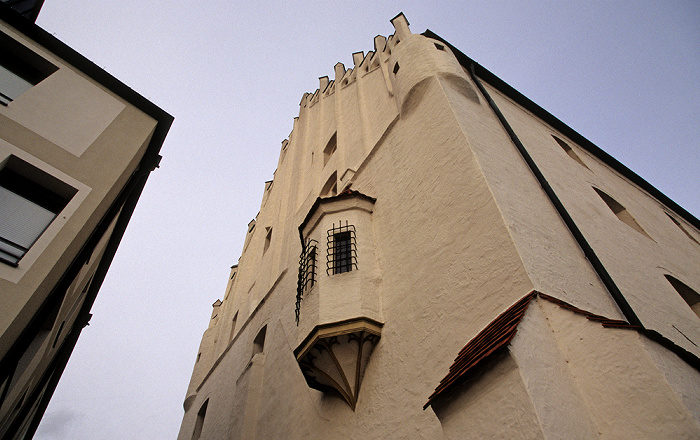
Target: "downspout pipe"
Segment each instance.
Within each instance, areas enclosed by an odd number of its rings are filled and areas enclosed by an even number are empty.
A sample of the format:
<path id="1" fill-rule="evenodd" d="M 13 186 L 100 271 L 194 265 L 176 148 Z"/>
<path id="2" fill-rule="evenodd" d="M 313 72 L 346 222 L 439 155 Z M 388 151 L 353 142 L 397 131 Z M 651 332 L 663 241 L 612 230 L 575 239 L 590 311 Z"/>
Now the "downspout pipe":
<path id="1" fill-rule="evenodd" d="M 546 194 L 587 258 L 629 324 L 643 327 L 641 322 L 607 271 L 604 266 L 583 235 L 542 173 L 500 110 L 475 74 L 474 64 L 470 64 L 469 74 L 488 103 L 491 109 L 497 117 L 540 185 Z"/>
<path id="2" fill-rule="evenodd" d="M 605 287 L 629 324 L 638 327 L 639 331 L 647 337 L 673 352 L 695 369 L 700 371 L 700 358 L 676 344 L 672 341 L 655 330 L 645 328 L 636 314 L 586 239 L 522 143 L 498 107 L 484 87 L 476 75 L 473 62 L 469 67 L 470 76 L 476 85 L 523 158 L 574 238 Z"/>

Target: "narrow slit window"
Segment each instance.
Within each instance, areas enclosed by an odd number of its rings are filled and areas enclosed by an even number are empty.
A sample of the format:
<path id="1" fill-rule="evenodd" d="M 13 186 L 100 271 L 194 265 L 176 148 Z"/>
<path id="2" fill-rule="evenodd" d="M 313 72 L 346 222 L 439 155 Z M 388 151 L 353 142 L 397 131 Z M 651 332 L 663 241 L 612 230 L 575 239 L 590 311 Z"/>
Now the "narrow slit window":
<path id="1" fill-rule="evenodd" d="M 396 75 L 400 68 L 398 61 L 397 64 L 396 62 L 393 69 L 393 73 Z"/>
<path id="2" fill-rule="evenodd" d="M 623 205 L 622 205 L 613 198 L 604 192 L 596 188 L 593 188 L 610 209 L 617 217 L 621 221 L 645 236 L 651 239 L 651 238 L 636 220 L 632 216 Z"/>
<path id="3" fill-rule="evenodd" d="M 337 148 L 337 135 L 335 132 L 324 149 L 324 166 L 326 165 L 336 150 Z"/>
<path id="4" fill-rule="evenodd" d="M 664 275 L 667 280 L 674 288 L 690 307 L 697 316 L 700 317 L 700 295 L 694 290 L 676 278 L 670 275 Z"/>
<path id="5" fill-rule="evenodd" d="M 204 422 L 206 415 L 208 404 L 208 398 L 202 406 L 198 412 L 192 437 L 192 440 L 198 440 L 201 436 L 202 431 Z"/>
<path id="6" fill-rule="evenodd" d="M 357 268 L 356 243 L 355 225 L 348 225 L 347 220 L 345 225 L 340 224 L 337 228 L 334 224 L 332 229 L 328 231 L 328 237 L 327 274 L 339 274 L 349 272 Z"/>
<path id="7" fill-rule="evenodd" d="M 269 248 L 271 242 L 272 234 L 272 229 L 271 227 L 267 227 L 266 229 L 267 233 L 266 234 L 263 252 L 263 254 L 265 254 Z"/>
<path id="8" fill-rule="evenodd" d="M 571 158 L 584 167 L 590 170 L 583 160 L 579 157 L 572 147 L 568 145 L 565 141 L 556 136 L 552 135 L 554 139 L 559 145 Z"/>
<path id="9" fill-rule="evenodd" d="M 256 336 L 253 342 L 253 355 L 260 353 L 264 353 L 264 349 L 266 333 L 266 325 L 261 328 L 261 329 Z"/>

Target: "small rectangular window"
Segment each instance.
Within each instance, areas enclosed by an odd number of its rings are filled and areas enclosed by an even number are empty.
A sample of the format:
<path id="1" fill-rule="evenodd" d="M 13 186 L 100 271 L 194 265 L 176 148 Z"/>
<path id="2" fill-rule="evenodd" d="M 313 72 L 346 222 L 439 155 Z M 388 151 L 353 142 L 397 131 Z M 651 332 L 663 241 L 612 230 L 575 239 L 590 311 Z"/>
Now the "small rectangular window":
<path id="1" fill-rule="evenodd" d="M 334 243 L 334 247 L 333 251 L 335 259 L 334 269 L 334 273 L 344 273 L 352 270 L 351 236 L 350 232 L 341 232 L 334 235 L 333 239 Z"/>
<path id="2" fill-rule="evenodd" d="M 327 164 L 331 157 L 333 155 L 337 148 L 337 133 L 335 133 L 330 139 L 327 144 L 323 151 L 324 155 L 324 166 Z"/>
<path id="3" fill-rule="evenodd" d="M 12 156 L 8 160 L 6 166 L 0 170 L 0 260 L 16 267 L 21 259 L 66 205 L 75 193 L 75 189 L 42 171 Z"/>
<path id="4" fill-rule="evenodd" d="M 328 231 L 328 241 L 327 274 L 337 274 L 349 272 L 357 268 L 355 227 L 352 225 L 348 225 L 346 220 L 346 224 L 335 227 Z"/>

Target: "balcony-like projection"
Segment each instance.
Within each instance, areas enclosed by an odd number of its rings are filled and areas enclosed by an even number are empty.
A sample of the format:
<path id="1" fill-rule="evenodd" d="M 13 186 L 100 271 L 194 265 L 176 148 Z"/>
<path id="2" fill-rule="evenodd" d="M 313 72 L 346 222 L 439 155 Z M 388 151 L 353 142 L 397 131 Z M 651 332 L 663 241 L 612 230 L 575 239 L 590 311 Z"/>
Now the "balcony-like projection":
<path id="1" fill-rule="evenodd" d="M 382 324 L 369 318 L 359 318 L 335 323 L 316 326 L 308 336 L 295 351 L 296 358 L 309 387 L 328 393 L 340 395 L 354 411 L 357 402 L 363 375 L 371 354 L 380 337 Z"/>
<path id="2" fill-rule="evenodd" d="M 382 272 L 375 254 L 374 229 L 372 225 L 372 217 L 376 199 L 355 191 L 347 190 L 336 196 L 317 199 L 299 228 L 302 245 L 295 313 L 298 326 L 296 358 L 309 386 L 317 390 L 339 395 L 355 410 L 363 375 L 371 354 L 380 337 L 383 320 L 381 305 Z"/>

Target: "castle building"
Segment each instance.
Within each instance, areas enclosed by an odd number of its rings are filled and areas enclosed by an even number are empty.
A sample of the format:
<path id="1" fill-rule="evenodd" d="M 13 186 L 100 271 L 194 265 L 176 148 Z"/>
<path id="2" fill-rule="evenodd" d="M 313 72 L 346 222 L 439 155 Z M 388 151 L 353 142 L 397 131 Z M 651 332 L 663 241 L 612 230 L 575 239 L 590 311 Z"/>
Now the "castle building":
<path id="1" fill-rule="evenodd" d="M 172 122 L 171 116 L 34 24 L 41 1 L 0 2 L 0 439 L 32 438 L 82 329 L 90 320 L 90 310 L 148 177 L 160 160 L 159 151 Z"/>
<path id="2" fill-rule="evenodd" d="M 240 261 L 232 268 L 223 300 L 217 300 L 199 349 L 185 400 L 179 439 L 463 439 L 467 438 L 568 439 L 688 439 L 700 438 L 700 222 L 636 174 L 433 33 L 412 34 L 404 15 L 393 18 L 394 35 L 375 38 L 373 52 L 353 54 L 354 67 L 335 65 L 335 79 L 321 78 L 319 90 L 303 96 L 290 138 L 283 141 L 274 180 L 266 182 L 260 211 L 249 225 Z"/>

